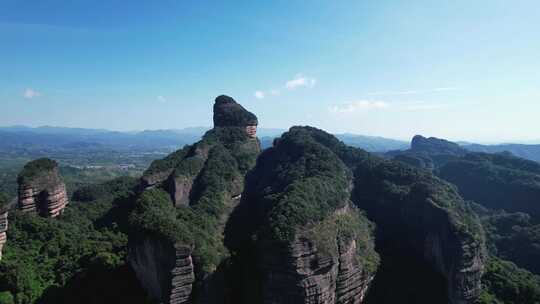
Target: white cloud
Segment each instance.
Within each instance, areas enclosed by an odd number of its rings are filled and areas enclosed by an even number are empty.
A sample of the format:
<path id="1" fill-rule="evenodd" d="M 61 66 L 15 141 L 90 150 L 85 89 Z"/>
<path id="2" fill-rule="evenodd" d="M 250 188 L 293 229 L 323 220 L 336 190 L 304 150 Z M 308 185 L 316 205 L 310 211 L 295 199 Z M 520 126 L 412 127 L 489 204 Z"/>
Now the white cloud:
<path id="1" fill-rule="evenodd" d="M 164 96 L 160 95 L 158 95 L 157 98 L 158 101 L 162 103 L 168 102 L 167 101 L 167 100 Z"/>
<path id="2" fill-rule="evenodd" d="M 41 93 L 31 88 L 26 88 L 23 93 L 23 97 L 27 99 L 31 99 L 42 96 L 41 95 Z"/>
<path id="3" fill-rule="evenodd" d="M 349 102 L 330 107 L 330 111 L 336 113 L 351 113 L 363 111 L 382 110 L 388 109 L 391 106 L 386 102 L 382 101 L 362 100 L 358 100 L 356 101 Z"/>
<path id="4" fill-rule="evenodd" d="M 315 78 L 307 77 L 301 74 L 297 74 L 294 79 L 290 80 L 285 83 L 285 88 L 291 90 L 295 89 L 299 87 L 306 87 L 310 88 L 314 87 L 316 83 L 316 79 Z"/>
<path id="5" fill-rule="evenodd" d="M 316 78 L 307 77 L 302 74 L 297 74 L 294 78 L 290 80 L 285 82 L 285 84 L 281 87 L 269 90 L 256 90 L 254 93 L 254 97 L 258 99 L 263 99 L 269 96 L 279 96 L 283 92 L 287 90 L 294 90 L 301 87 L 310 88 L 314 87 L 317 82 Z"/>

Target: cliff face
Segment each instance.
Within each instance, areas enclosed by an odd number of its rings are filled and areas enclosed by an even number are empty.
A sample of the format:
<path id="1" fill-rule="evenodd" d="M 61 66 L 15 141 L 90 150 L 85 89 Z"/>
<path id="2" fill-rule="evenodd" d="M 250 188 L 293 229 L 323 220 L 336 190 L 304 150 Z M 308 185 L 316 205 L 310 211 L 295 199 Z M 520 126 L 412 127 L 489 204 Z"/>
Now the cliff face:
<path id="1" fill-rule="evenodd" d="M 19 196 L 18 203 L 19 209 L 24 212 L 35 213 L 45 217 L 55 217 L 61 214 L 68 203 L 68 200 L 65 185 L 60 176 L 57 163 L 48 159 L 40 159 L 27 163 L 21 172 L 18 179 L 19 187 Z"/>
<path id="2" fill-rule="evenodd" d="M 145 288 L 151 298 L 156 299 L 161 299 L 164 303 L 177 304 L 188 303 L 192 290 L 192 285 L 195 281 L 194 268 L 191 256 L 191 248 L 180 245 L 175 245 L 168 241 L 144 236 L 136 240 L 130 248 L 130 263 L 136 274 L 138 279 Z"/>
<path id="3" fill-rule="evenodd" d="M 8 220 L 8 214 L 7 210 L 0 210 L 0 261 L 2 258 L 2 251 L 3 247 L 7 240 Z"/>
<path id="4" fill-rule="evenodd" d="M 224 95 L 217 97 L 214 106 L 214 128 L 206 133 L 199 142 L 175 152 L 161 160 L 154 161 L 142 177 L 140 186 L 141 196 L 154 189 L 169 196 L 170 206 L 163 207 L 166 211 L 155 211 L 155 202 L 149 202 L 149 206 L 136 210 L 134 224 L 138 232 L 130 234 L 129 245 L 130 249 L 129 260 L 143 286 L 155 301 L 170 303 L 219 303 L 225 301 L 222 275 L 219 271 L 229 255 L 222 242 L 224 226 L 230 213 L 237 204 L 244 187 L 244 175 L 255 163 L 256 158 L 260 151 L 260 145 L 256 135 L 257 118 L 229 97 Z M 161 202 L 167 206 L 169 202 Z"/>
<path id="5" fill-rule="evenodd" d="M 372 280 L 379 259 L 373 248 L 371 225 L 350 203 L 350 172 L 337 156 L 320 144 L 301 128 L 296 128 L 283 135 L 274 147 L 264 152 L 259 158 L 255 169 L 249 174 L 246 189 L 242 196 L 242 201 L 232 216 L 226 230 L 226 244 L 233 253 L 235 262 L 233 266 L 241 273 L 237 289 L 237 300 L 246 303 L 362 303 Z"/>
<path id="6" fill-rule="evenodd" d="M 336 246 L 332 251 L 327 252 L 319 247 L 312 235 L 297 235 L 294 240 L 284 246 L 278 243 L 262 241 L 258 248 L 259 262 L 258 268 L 261 272 L 262 303 L 362 303 L 374 275 L 372 271 L 358 259 L 357 241 L 355 239 L 347 240 L 332 239 Z"/>
<path id="7" fill-rule="evenodd" d="M 422 258 L 446 279 L 446 289 L 450 303 L 474 303 L 481 291 L 481 279 L 485 262 L 484 235 L 478 219 L 459 196 L 454 188 L 430 174 L 394 163 L 383 161 L 378 161 L 367 165 L 358 167 L 355 173 L 356 178 L 354 200 L 378 224 L 381 243 L 386 243 L 386 246 L 380 246 L 384 256 L 385 251 L 392 255 L 398 252 L 411 252 Z"/>

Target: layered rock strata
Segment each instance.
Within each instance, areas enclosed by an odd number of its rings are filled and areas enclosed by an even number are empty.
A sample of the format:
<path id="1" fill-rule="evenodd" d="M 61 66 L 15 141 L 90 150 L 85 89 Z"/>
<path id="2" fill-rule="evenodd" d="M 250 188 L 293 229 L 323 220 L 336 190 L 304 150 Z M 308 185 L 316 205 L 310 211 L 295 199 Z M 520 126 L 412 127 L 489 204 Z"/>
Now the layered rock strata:
<path id="1" fill-rule="evenodd" d="M 195 280 L 194 267 L 191 255 L 191 248 L 181 245 L 175 245 L 165 240 L 161 240 L 154 238 L 144 237 L 130 247 L 130 263 L 138 278 L 150 297 L 158 300 L 162 303 L 177 304 L 188 303 L 190 299 L 191 294 Z"/>
<path id="2" fill-rule="evenodd" d="M 6 210 L 0 210 L 0 261 L 2 258 L 2 253 L 3 247 L 7 240 L 8 220 L 8 211 Z"/>
<path id="3" fill-rule="evenodd" d="M 271 242 L 261 244 L 259 249 L 261 277 L 262 303 L 304 303 L 308 304 L 359 303 L 363 302 L 374 275 L 369 269 L 358 260 L 358 250 L 356 240 L 340 241 L 336 239 L 337 251 L 329 253 L 322 252 L 317 246 L 313 239 L 305 237 L 297 237 L 294 241 L 284 247 Z"/>
<path id="4" fill-rule="evenodd" d="M 68 203 L 68 199 L 65 185 L 60 176 L 57 163 L 48 159 L 38 159 L 27 164 L 21 172 L 18 179 L 19 187 L 18 207 L 21 211 L 29 213 L 36 213 L 45 217 L 55 217 L 61 215 Z"/>

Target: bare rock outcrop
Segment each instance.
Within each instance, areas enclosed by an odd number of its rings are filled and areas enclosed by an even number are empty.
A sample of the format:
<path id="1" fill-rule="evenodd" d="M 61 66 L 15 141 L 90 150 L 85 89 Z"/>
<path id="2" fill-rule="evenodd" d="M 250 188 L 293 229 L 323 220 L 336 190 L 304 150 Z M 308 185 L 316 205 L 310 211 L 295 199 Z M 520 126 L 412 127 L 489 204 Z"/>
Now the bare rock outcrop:
<path id="1" fill-rule="evenodd" d="M 262 242 L 258 252 L 260 259 L 262 303 L 294 303 L 317 304 L 351 303 L 358 304 L 363 302 L 374 275 L 373 269 L 364 264 L 357 255 L 366 253 L 359 252 L 356 239 L 342 240 L 334 239 L 335 251 L 327 251 L 319 248 L 316 240 L 311 236 L 297 236 L 294 241 L 284 246 L 271 242 Z"/>
<path id="2" fill-rule="evenodd" d="M 2 258 L 2 253 L 3 247 L 7 240 L 8 220 L 8 211 L 6 210 L 0 210 L 0 261 Z"/>
<path id="3" fill-rule="evenodd" d="M 18 207 L 22 212 L 35 213 L 45 217 L 55 217 L 61 214 L 68 203 L 68 199 L 66 189 L 58 170 L 58 165 L 55 161 L 44 158 L 28 162 L 19 175 L 18 179 L 19 189 Z"/>
<path id="4" fill-rule="evenodd" d="M 189 302 L 195 279 L 194 271 L 194 267 L 191 255 L 191 248 L 181 245 L 176 245 L 167 240 L 163 240 L 144 236 L 131 243 L 130 250 L 130 263 L 143 287 L 151 298 L 161 303 L 180 304 Z"/>

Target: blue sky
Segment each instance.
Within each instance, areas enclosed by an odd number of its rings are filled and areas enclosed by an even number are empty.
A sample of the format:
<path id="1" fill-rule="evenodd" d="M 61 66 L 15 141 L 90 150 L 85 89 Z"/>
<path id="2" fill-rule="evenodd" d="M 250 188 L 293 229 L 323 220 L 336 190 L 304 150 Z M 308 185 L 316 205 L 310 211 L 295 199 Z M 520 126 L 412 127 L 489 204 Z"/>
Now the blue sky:
<path id="1" fill-rule="evenodd" d="M 212 101 L 218 94 L 228 94 L 258 115 L 261 127 L 287 128 L 293 125 L 312 125 L 334 132 L 345 132 L 408 139 L 415 134 L 443 137 L 454 140 L 495 141 L 540 140 L 540 3 L 536 1 L 414 1 L 249 1 L 223 2 L 166 0 L 160 1 L 74 1 L 44 0 L 38 1 L 0 0 L 0 125 L 49 125 L 130 130 L 180 128 L 192 126 L 210 126 Z"/>

